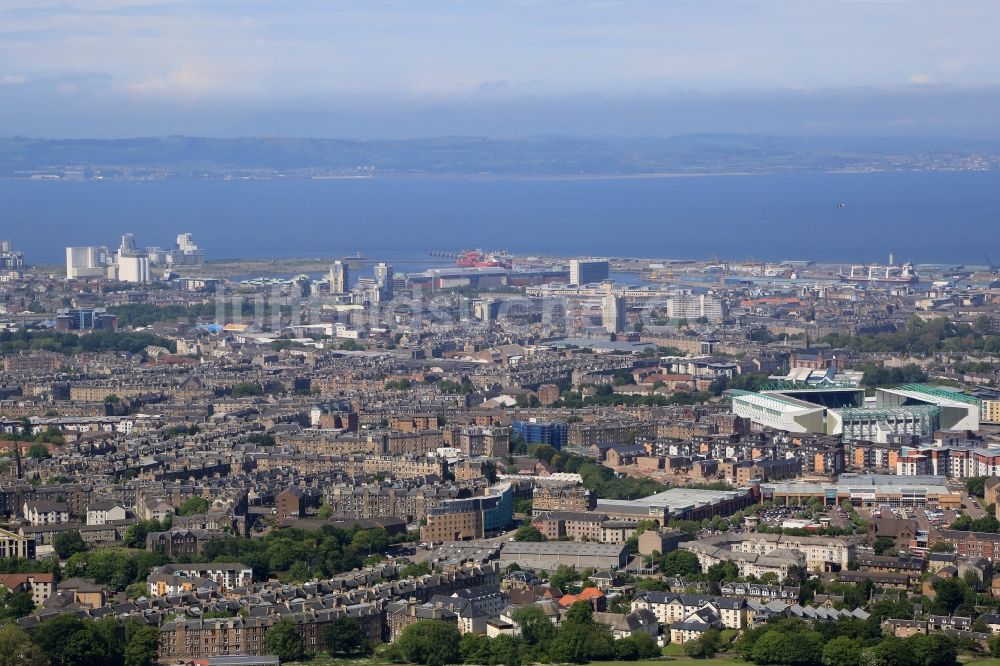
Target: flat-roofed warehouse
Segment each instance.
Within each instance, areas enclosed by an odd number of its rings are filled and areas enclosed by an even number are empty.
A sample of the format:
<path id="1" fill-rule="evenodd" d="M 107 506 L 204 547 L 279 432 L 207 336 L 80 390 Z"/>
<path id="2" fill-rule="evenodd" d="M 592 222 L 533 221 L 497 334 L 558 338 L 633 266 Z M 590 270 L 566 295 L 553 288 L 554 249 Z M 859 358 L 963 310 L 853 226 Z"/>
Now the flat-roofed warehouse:
<path id="1" fill-rule="evenodd" d="M 501 567 L 505 568 L 513 563 L 517 563 L 520 567 L 538 570 L 554 571 L 560 564 L 577 568 L 616 569 L 623 568 L 628 561 L 626 544 L 604 544 L 585 542 L 561 541 L 548 542 L 508 542 L 503 545 L 500 556 Z"/>

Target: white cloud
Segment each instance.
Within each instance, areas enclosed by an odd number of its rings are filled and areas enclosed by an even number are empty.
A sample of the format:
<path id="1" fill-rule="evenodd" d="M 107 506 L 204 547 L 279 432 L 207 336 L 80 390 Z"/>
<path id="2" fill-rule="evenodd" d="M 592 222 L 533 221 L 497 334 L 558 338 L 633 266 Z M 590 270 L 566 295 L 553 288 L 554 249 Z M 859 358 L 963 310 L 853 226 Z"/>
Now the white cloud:
<path id="1" fill-rule="evenodd" d="M 27 78 L 22 76 L 10 75 L 0 76 L 0 85 L 19 85 L 27 83 Z"/>
<path id="2" fill-rule="evenodd" d="M 155 76 L 136 83 L 127 85 L 126 90 L 138 95 L 170 95 L 197 96 L 217 89 L 217 80 L 202 68 L 193 63 L 186 63 L 160 76 Z"/>
<path id="3" fill-rule="evenodd" d="M 924 74 L 912 74 L 908 79 L 908 83 L 917 85 L 921 85 L 925 84 L 930 83 L 931 79 L 930 75 Z"/>

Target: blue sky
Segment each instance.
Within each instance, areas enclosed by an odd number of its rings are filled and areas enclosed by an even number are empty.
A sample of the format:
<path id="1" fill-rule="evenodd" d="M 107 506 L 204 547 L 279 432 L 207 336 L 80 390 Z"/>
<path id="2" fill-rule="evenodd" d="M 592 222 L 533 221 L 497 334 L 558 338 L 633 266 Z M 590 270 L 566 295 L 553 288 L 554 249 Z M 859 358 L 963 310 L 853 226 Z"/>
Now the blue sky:
<path id="1" fill-rule="evenodd" d="M 129 136 L 155 134 L 261 134 L 392 137 L 438 134 L 535 134 L 539 133 L 670 134 L 697 131 L 744 131 L 810 134 L 843 133 L 999 135 L 1000 99 L 1000 2 L 993 0 L 403 0 L 1 0 L 0 5 L 0 135 L 65 136 Z"/>

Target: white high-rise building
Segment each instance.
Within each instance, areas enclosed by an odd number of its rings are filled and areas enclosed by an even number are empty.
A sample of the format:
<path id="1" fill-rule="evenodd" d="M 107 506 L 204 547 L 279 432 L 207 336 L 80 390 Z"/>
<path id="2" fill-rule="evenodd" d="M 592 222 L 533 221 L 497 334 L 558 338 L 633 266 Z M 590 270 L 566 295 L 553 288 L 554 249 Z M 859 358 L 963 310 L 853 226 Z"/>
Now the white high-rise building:
<path id="1" fill-rule="evenodd" d="M 667 302 L 667 318 L 672 319 L 682 319 L 693 320 L 703 317 L 712 323 L 720 323 L 725 319 L 727 312 L 724 301 L 717 296 L 705 294 L 688 294 L 669 298 Z"/>
<path id="2" fill-rule="evenodd" d="M 381 300 L 391 300 L 393 296 L 393 267 L 387 262 L 380 262 L 375 265 L 374 271 L 376 283 L 381 293 Z"/>
<path id="3" fill-rule="evenodd" d="M 125 233 L 122 237 L 119 249 L 119 254 L 136 254 L 138 251 L 134 235 L 130 233 Z"/>
<path id="4" fill-rule="evenodd" d="M 177 235 L 177 249 L 186 253 L 192 253 L 199 250 L 198 246 L 194 243 L 192 233 L 187 232 Z"/>
<path id="5" fill-rule="evenodd" d="M 193 240 L 193 236 L 190 232 L 185 232 L 177 235 L 175 248 L 164 253 L 163 258 L 168 265 L 195 265 L 203 263 L 204 259 L 204 252 Z M 150 256 L 151 262 L 153 259 L 152 254 Z"/>
<path id="6" fill-rule="evenodd" d="M 608 333 L 621 333 L 625 331 L 627 326 L 626 313 L 626 302 L 625 297 L 609 294 L 602 300 L 602 325 Z"/>
<path id="7" fill-rule="evenodd" d="M 88 246 L 84 247 L 66 247 L 66 279 L 73 279 L 104 276 L 105 271 L 102 248 Z"/>

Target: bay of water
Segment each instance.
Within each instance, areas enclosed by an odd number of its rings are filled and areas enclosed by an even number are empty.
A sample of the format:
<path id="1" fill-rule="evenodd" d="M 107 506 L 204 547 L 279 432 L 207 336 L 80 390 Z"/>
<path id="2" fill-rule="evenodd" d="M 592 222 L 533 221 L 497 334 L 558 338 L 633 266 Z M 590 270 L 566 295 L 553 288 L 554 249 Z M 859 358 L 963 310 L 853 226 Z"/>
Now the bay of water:
<path id="1" fill-rule="evenodd" d="M 191 231 L 209 258 L 328 257 L 360 252 L 369 257 L 426 256 L 427 251 L 456 251 L 471 247 L 509 250 L 516 254 L 606 255 L 669 258 L 706 258 L 778 260 L 799 259 L 849 263 L 883 261 L 892 250 L 899 262 L 984 264 L 984 254 L 1000 264 L 1000 172 L 927 172 L 888 174 L 806 174 L 653 178 L 535 179 L 389 178 L 358 180 L 189 181 L 0 181 L 0 238 L 10 239 L 31 263 L 62 263 L 67 245 L 117 245 L 122 232 L 134 233 L 140 246 L 171 247 L 177 232 Z"/>

